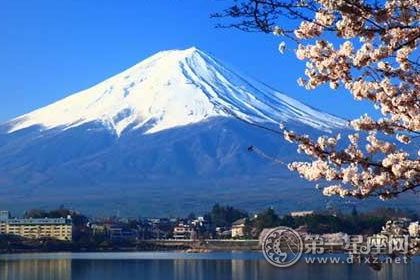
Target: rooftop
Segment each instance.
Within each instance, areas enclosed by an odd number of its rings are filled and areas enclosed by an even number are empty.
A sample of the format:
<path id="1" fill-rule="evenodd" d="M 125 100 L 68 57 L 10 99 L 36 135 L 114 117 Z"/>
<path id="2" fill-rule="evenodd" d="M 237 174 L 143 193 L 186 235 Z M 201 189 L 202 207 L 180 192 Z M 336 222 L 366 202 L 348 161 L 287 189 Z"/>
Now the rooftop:
<path id="1" fill-rule="evenodd" d="M 70 219 L 62 218 L 37 218 L 19 219 L 13 218 L 15 219 L 8 219 L 6 222 L 10 225 L 40 225 L 38 224 L 45 225 L 53 225 L 68 224 L 72 223 Z"/>
<path id="2" fill-rule="evenodd" d="M 245 224 L 246 223 L 248 219 L 247 218 L 244 218 L 237 220 L 231 224 L 233 225 L 231 226 L 235 226 L 236 224 L 236 226 Z"/>

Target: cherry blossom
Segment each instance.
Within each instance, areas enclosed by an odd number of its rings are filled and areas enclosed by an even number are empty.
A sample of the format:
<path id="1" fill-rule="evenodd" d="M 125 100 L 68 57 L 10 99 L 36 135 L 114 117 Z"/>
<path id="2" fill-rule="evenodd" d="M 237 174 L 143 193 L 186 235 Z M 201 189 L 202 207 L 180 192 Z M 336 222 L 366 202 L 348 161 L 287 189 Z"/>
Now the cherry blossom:
<path id="1" fill-rule="evenodd" d="M 309 162 L 294 162 L 289 165 L 289 169 L 297 172 L 304 178 L 310 181 L 325 181 L 334 183 L 323 188 L 323 195 L 362 198 L 373 196 L 388 199 L 410 190 L 415 191 L 420 185 L 420 168 L 419 149 L 413 146 L 416 138 L 420 137 L 420 94 L 419 53 L 418 46 L 420 42 L 420 0 L 387 0 L 382 6 L 378 4 L 374 5 L 362 0 L 342 0 L 338 1 L 316 0 L 312 16 L 305 15 L 305 19 L 297 27 L 294 33 L 298 46 L 296 50 L 297 58 L 306 62 L 305 78 L 299 78 L 298 84 L 310 90 L 326 84 L 334 90 L 342 86 L 352 94 L 355 100 L 369 100 L 384 116 L 377 120 L 367 115 L 349 122 L 350 127 L 362 133 L 349 134 L 347 148 L 339 149 L 344 144 L 338 144 L 340 137 L 321 136 L 316 141 L 286 129 L 284 134 L 286 141 L 298 143 L 298 151 L 314 159 Z M 337 45 L 324 39 L 327 32 L 333 32 L 342 43 Z"/>

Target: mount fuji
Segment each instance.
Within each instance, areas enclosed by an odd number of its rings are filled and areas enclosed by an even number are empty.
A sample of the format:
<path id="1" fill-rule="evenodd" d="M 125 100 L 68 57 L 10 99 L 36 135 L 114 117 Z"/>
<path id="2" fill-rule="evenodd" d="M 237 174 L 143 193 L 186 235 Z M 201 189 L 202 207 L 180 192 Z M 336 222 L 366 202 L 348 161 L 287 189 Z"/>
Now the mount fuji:
<path id="1" fill-rule="evenodd" d="M 184 50 L 175 50 L 159 52 L 127 70 L 96 85 L 52 104 L 9 121 L 0 126 L 0 204 L 5 208 L 54 206 L 63 203 L 98 213 L 114 213 L 118 210 L 135 211 L 140 214 L 173 215 L 206 209 L 215 202 L 227 203 L 247 209 L 271 206 L 292 209 L 314 207 L 324 198 L 314 199 L 313 190 L 305 187 L 306 183 L 283 167 L 257 154 L 247 152 L 247 146 L 255 145 L 269 154 L 286 162 L 297 159 L 295 146 L 286 143 L 280 136 L 250 124 L 275 128 L 282 122 L 289 128 L 315 136 L 345 130 L 346 121 L 307 106 L 254 79 L 236 73 L 208 54 L 194 47 Z"/>
<path id="2" fill-rule="evenodd" d="M 193 47 L 186 50 L 164 51 L 152 56 L 131 68 L 93 87 L 70 96 L 56 103 L 23 116 L 9 122 L 10 127 L 7 132 L 12 133 L 33 126 L 40 126 L 42 131 L 58 128 L 66 130 L 93 122 L 100 123 L 117 137 L 131 130 L 144 129 L 144 133 L 150 134 L 173 128 L 197 123 L 217 117 L 228 117 L 237 116 L 251 122 L 261 123 L 265 122 L 274 123 L 294 121 L 318 129 L 328 131 L 346 126 L 343 120 L 315 110 L 272 89 L 259 82 L 236 74 L 199 49 Z"/>

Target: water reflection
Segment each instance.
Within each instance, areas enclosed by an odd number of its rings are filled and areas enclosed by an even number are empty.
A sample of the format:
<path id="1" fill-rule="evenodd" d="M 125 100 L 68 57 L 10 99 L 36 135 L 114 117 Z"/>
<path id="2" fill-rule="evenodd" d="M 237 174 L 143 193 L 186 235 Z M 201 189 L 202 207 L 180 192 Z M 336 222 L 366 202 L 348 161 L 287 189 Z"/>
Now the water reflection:
<path id="1" fill-rule="evenodd" d="M 167 280 L 171 279 L 178 280 L 208 280 L 213 279 L 234 280 L 275 279 L 300 280 L 335 279 L 346 280 L 371 279 L 380 280 L 403 279 L 416 279 L 420 272 L 420 262 L 419 258 L 413 263 L 407 265 L 401 264 L 387 265 L 381 270 L 377 272 L 365 265 L 319 265 L 299 263 L 291 268 L 285 269 L 279 269 L 272 266 L 259 257 L 243 255 L 232 258 L 232 254 L 220 255 L 198 256 L 184 255 L 179 253 L 162 255 L 156 254 L 149 255 L 115 254 L 74 254 L 52 255 L 44 254 L 25 256 L 14 255 L 9 257 L 0 256 L 0 280 L 67 280 L 71 279 L 78 280 L 111 280 L 118 279 L 123 280 L 146 279 Z"/>
<path id="2" fill-rule="evenodd" d="M 36 280 L 40 279 L 45 280 L 68 280 L 72 279 L 72 269 L 71 265 L 72 261 L 68 259 L 59 259 L 57 260 L 22 260 L 4 261 L 0 261 L 0 279 L 5 280 Z"/>

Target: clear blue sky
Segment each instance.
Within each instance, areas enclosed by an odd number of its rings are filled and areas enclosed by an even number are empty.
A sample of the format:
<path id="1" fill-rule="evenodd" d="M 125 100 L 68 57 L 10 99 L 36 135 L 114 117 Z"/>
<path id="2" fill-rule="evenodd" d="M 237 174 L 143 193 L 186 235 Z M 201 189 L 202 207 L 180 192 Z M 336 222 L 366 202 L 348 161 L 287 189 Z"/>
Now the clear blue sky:
<path id="1" fill-rule="evenodd" d="M 215 56 L 229 65 L 274 87 L 287 94 L 312 106 L 343 117 L 352 118 L 364 113 L 373 111 L 371 105 L 353 101 L 349 93 L 332 92 L 326 88 L 312 92 L 308 92 L 297 86 L 296 81 L 303 69 L 303 64 L 290 52 L 282 56 L 276 49 L 280 39 L 269 35 L 214 28 L 216 20 L 208 18 L 211 13 L 219 11 L 227 1 L 215 0 L 70 0 L 11 0 L 0 2 L 0 122 L 26 113 L 93 85 L 133 65 L 147 57 L 161 50 L 195 46 Z"/>

